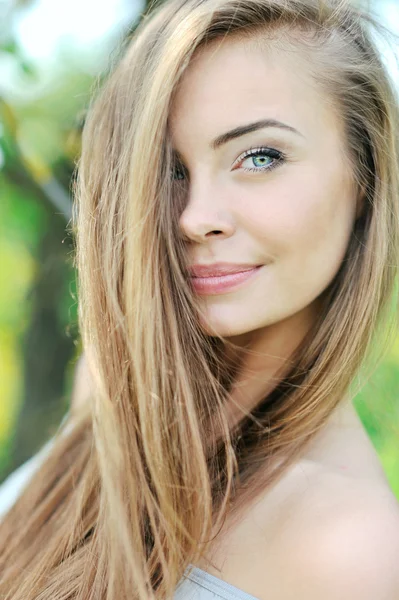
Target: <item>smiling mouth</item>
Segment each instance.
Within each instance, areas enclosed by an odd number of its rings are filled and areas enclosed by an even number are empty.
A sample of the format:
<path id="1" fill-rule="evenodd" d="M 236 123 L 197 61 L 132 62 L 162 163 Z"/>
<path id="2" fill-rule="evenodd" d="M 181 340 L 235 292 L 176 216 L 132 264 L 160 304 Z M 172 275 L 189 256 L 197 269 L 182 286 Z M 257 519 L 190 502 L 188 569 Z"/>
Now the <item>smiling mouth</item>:
<path id="1" fill-rule="evenodd" d="M 253 268 L 238 272 L 222 275 L 202 277 L 196 277 L 192 276 L 190 279 L 193 287 L 196 292 L 201 295 L 214 295 L 224 293 L 236 288 L 249 281 L 255 276 L 257 275 L 264 265 L 260 265 Z"/>

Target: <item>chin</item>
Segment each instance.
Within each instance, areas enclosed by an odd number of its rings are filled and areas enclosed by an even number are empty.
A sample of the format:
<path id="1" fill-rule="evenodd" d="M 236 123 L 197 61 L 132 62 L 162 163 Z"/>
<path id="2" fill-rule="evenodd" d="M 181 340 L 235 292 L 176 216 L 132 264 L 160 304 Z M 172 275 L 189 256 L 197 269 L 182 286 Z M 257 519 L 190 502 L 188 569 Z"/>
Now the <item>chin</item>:
<path id="1" fill-rule="evenodd" d="M 208 304 L 202 317 L 200 314 L 200 323 L 203 330 L 207 335 L 229 338 L 229 341 L 235 342 L 236 340 L 230 338 L 244 338 L 249 339 L 252 333 L 264 330 L 281 322 L 281 326 L 288 320 L 297 312 L 282 304 L 279 307 L 270 305 L 268 306 L 264 301 L 260 307 L 258 303 L 251 305 L 250 300 L 245 302 L 241 300 L 239 304 L 235 303 L 219 305 Z M 300 315 L 297 316 L 301 320 Z"/>
<path id="2" fill-rule="evenodd" d="M 201 325 L 203 330 L 207 335 L 214 336 L 219 336 L 227 338 L 233 338 L 242 336 L 265 326 L 265 323 L 260 324 L 252 322 L 243 322 L 237 319 L 228 320 L 218 319 L 212 319 L 208 318 L 207 320 L 201 320 Z"/>

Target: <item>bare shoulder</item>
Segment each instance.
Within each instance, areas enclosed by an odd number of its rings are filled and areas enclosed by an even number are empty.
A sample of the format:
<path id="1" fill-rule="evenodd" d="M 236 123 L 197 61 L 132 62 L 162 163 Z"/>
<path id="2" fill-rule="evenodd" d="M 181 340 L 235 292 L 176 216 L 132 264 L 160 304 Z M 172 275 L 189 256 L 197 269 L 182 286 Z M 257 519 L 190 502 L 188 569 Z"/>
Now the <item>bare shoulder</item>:
<path id="1" fill-rule="evenodd" d="M 224 536 L 212 557 L 215 568 L 207 563 L 206 570 L 260 600 L 379 600 L 399 600 L 399 504 L 391 489 L 380 480 L 348 476 L 308 461 L 302 461 L 252 508 L 239 524 Z"/>
<path id="2" fill-rule="evenodd" d="M 315 485 L 306 499 L 308 504 L 298 507 L 293 520 L 291 544 L 284 543 L 283 549 L 287 567 L 290 571 L 291 590 L 281 596 L 282 600 L 295 597 L 290 595 L 294 587 L 296 600 L 314 600 L 318 599 L 333 600 L 348 598 L 352 600 L 394 600 L 399 598 L 399 503 L 389 488 L 371 480 L 346 478 L 330 473 L 318 478 L 319 490 Z"/>

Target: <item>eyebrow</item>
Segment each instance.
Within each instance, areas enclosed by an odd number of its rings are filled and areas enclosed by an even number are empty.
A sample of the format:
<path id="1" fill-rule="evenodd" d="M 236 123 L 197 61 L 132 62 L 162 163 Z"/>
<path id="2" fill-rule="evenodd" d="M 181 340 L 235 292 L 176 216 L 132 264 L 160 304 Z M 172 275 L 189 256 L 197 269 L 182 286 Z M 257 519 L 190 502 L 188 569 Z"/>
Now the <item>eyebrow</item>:
<path id="1" fill-rule="evenodd" d="M 221 146 L 232 140 L 259 129 L 272 127 L 290 131 L 303 137 L 303 134 L 301 133 L 293 127 L 289 125 L 274 119 L 265 119 L 240 126 L 220 135 L 213 140 L 210 145 L 213 150 L 217 149 Z"/>

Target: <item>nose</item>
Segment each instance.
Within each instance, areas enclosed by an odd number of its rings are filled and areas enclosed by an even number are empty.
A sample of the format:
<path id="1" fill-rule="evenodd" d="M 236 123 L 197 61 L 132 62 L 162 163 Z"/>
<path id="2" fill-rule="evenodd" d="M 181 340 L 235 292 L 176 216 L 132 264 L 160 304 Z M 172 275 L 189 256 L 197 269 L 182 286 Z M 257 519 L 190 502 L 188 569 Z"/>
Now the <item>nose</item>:
<path id="1" fill-rule="evenodd" d="M 207 185 L 203 183 L 195 185 L 191 184 L 187 196 L 188 200 L 179 218 L 179 225 L 183 235 L 191 241 L 199 243 L 204 243 L 215 236 L 222 237 L 230 237 L 234 233 L 236 229 L 233 216 L 222 191 L 219 187 Z"/>

